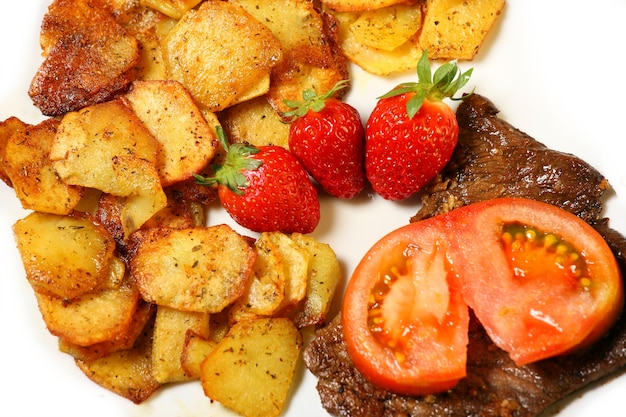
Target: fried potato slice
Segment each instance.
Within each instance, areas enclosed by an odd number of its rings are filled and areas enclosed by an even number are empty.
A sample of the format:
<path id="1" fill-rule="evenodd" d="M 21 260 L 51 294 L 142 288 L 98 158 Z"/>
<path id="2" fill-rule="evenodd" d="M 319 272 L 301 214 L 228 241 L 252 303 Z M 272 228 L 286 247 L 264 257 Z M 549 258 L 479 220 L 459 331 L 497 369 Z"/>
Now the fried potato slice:
<path id="1" fill-rule="evenodd" d="M 405 3 L 407 0 L 321 0 L 322 4 L 332 10 L 343 12 L 348 12 L 367 11 L 374 10 L 392 5 Z"/>
<path id="2" fill-rule="evenodd" d="M 76 207 L 84 193 L 83 187 L 65 183 L 57 176 L 49 155 L 54 142 L 57 128 L 59 122 L 54 119 L 48 119 L 36 125 L 32 125 L 17 129 L 6 144 L 3 165 L 5 172 L 8 177 L 23 208 L 33 210 L 56 214 L 68 214 Z"/>
<path id="3" fill-rule="evenodd" d="M 33 102 L 46 116 L 59 116 L 71 111 L 108 100 L 125 89 L 135 76 L 134 69 L 139 59 L 139 47 L 135 38 L 127 34 L 124 28 L 95 0 L 54 0 L 43 19 L 40 40 L 45 58 L 32 81 L 28 92 Z"/>
<path id="4" fill-rule="evenodd" d="M 232 106 L 222 111 L 218 116 L 221 125 L 227 134 L 227 137 L 233 141 L 240 142 L 246 142 L 255 146 L 277 145 L 289 149 L 289 124 L 283 122 L 281 118 L 270 104 L 265 97 L 258 97 Z"/>
<path id="5" fill-rule="evenodd" d="M 190 330 L 188 330 L 185 336 L 185 340 L 181 357 L 181 366 L 184 371 L 186 376 L 191 379 L 201 379 L 201 364 L 204 360 L 214 349 L 217 345 L 217 342 L 208 338 L 202 336 Z"/>
<path id="6" fill-rule="evenodd" d="M 159 81 L 139 81 L 133 83 L 130 91 L 126 96 L 132 109 L 144 125 L 159 143 L 156 164 L 162 186 L 167 186 L 192 177 L 193 173 L 200 171 L 213 157 L 218 146 L 218 140 L 213 128 L 209 126 L 190 95 L 179 82 L 167 80 Z"/>
<path id="7" fill-rule="evenodd" d="M 13 227 L 15 237 L 25 270 L 27 279 L 35 291 L 54 297 L 70 300 L 90 292 L 102 285 L 107 278 L 114 255 L 115 243 L 112 237 L 103 226 L 97 224 L 92 216 L 80 213 L 65 216 L 36 212 L 31 212 L 28 216 L 16 222 Z"/>
<path id="8" fill-rule="evenodd" d="M 291 321 L 285 318 L 263 318 L 236 323 L 201 364 L 201 380 L 204 393 L 213 400 L 217 401 L 245 417 L 275 417 L 280 415 L 284 408 L 291 385 L 302 346 L 302 337 Z"/>
<path id="9" fill-rule="evenodd" d="M 147 220 L 166 205 L 167 200 L 161 185 L 156 166 L 158 143 L 133 112 L 120 98 L 112 101 L 88 107 L 77 112 L 68 113 L 62 119 L 50 152 L 50 158 L 57 173 L 65 183 L 93 188 L 120 197 L 125 197 L 125 204 L 121 215 L 126 235 L 138 228 Z"/>
<path id="10" fill-rule="evenodd" d="M 240 235 L 227 225 L 184 229 L 156 228 L 137 231 L 130 237 L 134 248 L 130 261 L 131 272 L 139 287 L 143 297 L 147 301 L 181 310 L 214 313 L 220 311 L 240 297 L 250 276 L 256 256 L 256 252 L 247 238 Z"/>
<path id="11" fill-rule="evenodd" d="M 50 333 L 77 345 L 86 346 L 113 339 L 125 332 L 131 324 L 140 301 L 140 293 L 128 277 L 119 288 L 89 293 L 71 300 L 64 299 L 35 292 L 37 302 L 44 321 Z"/>
<path id="12" fill-rule="evenodd" d="M 281 255 L 280 249 L 267 232 L 263 232 L 254 244 L 257 254 L 251 277 L 242 296 L 238 298 L 230 308 L 230 322 L 236 322 L 245 317 L 256 316 L 271 316 L 278 310 L 285 296 L 286 274 Z"/>
<path id="13" fill-rule="evenodd" d="M 209 313 L 203 313 L 183 311 L 160 305 L 157 309 L 153 338 L 152 357 L 152 367 L 153 377 L 161 383 L 186 381 L 190 379 L 182 367 L 182 357 L 186 340 L 187 331 L 191 331 L 203 337 L 208 337 L 209 327 Z"/>
<path id="14" fill-rule="evenodd" d="M 203 0 L 142 0 L 143 4 L 156 10 L 174 19 L 179 19 L 183 17 L 185 13 L 193 8 L 199 4 Z"/>
<path id="15" fill-rule="evenodd" d="M 308 280 L 308 271 L 310 259 L 310 253 L 305 249 L 301 247 L 287 235 L 279 232 L 268 232 L 267 235 L 269 240 L 275 244 L 278 250 L 285 268 L 285 293 L 280 305 L 275 311 L 275 315 L 285 316 L 291 313 L 296 307 L 306 296 Z"/>
<path id="16" fill-rule="evenodd" d="M 104 357 L 92 360 L 84 360 L 76 359 L 75 363 L 84 374 L 91 380 L 104 388 L 132 401 L 138 405 L 147 399 L 162 385 L 152 377 L 152 359 L 151 350 L 152 326 L 148 324 L 132 349 L 118 351 Z"/>
<path id="17" fill-rule="evenodd" d="M 421 12 L 421 4 L 397 4 L 380 9 L 362 12 L 359 16 L 350 26 L 350 31 L 354 34 L 355 40 L 366 46 L 379 49 L 386 51 L 392 51 L 409 40 L 414 35 L 417 33 L 421 26 L 422 10 Z"/>
<path id="18" fill-rule="evenodd" d="M 303 0 L 233 0 L 259 21 L 264 23 L 281 42 L 283 50 L 283 60 L 271 70 L 271 84 L 267 97 L 272 106 L 280 113 L 290 109 L 284 104 L 285 99 L 301 101 L 304 89 L 311 89 L 321 94 L 331 89 L 338 81 L 349 78 L 346 61 L 337 45 L 337 40 L 333 29 L 334 21 L 332 16 L 319 12 L 311 1 Z M 341 96 L 345 91 L 340 91 L 337 97 Z"/>
<path id="19" fill-rule="evenodd" d="M 7 185 L 12 186 L 11 181 L 7 174 L 5 166 L 6 152 L 6 147 L 10 139 L 13 134 L 26 128 L 29 125 L 18 118 L 13 116 L 1 122 L 0 123 L 0 180 L 4 181 Z"/>
<path id="20" fill-rule="evenodd" d="M 421 47 L 428 50 L 430 59 L 455 59 L 472 60 L 478 51 L 488 33 L 500 14 L 505 4 L 505 0 L 481 0 L 469 2 L 461 2 L 454 0 L 427 0 L 423 26 L 419 39 Z"/>
<path id="21" fill-rule="evenodd" d="M 341 269 L 335 253 L 329 244 L 320 242 L 311 236 L 296 233 L 291 235 L 292 240 L 310 253 L 310 259 L 308 273 L 307 292 L 304 300 L 292 314 L 292 319 L 298 328 L 309 326 L 322 326 L 326 321 L 326 317 L 334 297 L 338 285 L 342 277 Z"/>
<path id="22" fill-rule="evenodd" d="M 121 333 L 117 335 L 112 339 L 87 346 L 80 346 L 70 342 L 62 338 L 59 338 L 59 350 L 72 356 L 76 359 L 89 361 L 104 357 L 123 350 L 132 349 L 144 330 L 146 326 L 154 316 L 156 310 L 156 306 L 152 304 L 141 302 L 133 316 L 131 324 Z"/>
<path id="23" fill-rule="evenodd" d="M 344 55 L 352 62 L 372 74 L 384 76 L 394 73 L 409 70 L 415 68 L 423 50 L 419 43 L 419 33 L 417 33 L 401 45 L 390 51 L 373 47 L 360 42 L 351 28 L 358 20 L 360 15 L 359 13 L 342 12 L 334 14 L 339 23 L 338 35 L 339 43 Z"/>
<path id="24" fill-rule="evenodd" d="M 199 8 L 188 11 L 165 37 L 163 45 L 164 57 L 171 79 L 178 81 L 185 86 L 199 105 L 210 111 L 221 110 L 235 103 L 240 96 L 247 93 L 261 79 L 268 74 L 282 56 L 282 49 L 279 41 L 266 26 L 254 18 L 242 8 L 232 2 L 218 1 L 206 1 L 201 4 Z"/>

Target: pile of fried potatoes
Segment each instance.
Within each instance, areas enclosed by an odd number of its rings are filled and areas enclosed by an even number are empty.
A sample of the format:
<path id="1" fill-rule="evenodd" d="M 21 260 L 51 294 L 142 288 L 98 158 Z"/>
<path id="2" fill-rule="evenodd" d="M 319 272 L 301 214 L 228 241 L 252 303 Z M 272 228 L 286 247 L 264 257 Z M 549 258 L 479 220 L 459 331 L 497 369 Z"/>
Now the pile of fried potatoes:
<path id="1" fill-rule="evenodd" d="M 412 68 L 426 46 L 433 58 L 471 59 L 505 2 L 489 0 L 475 2 L 364 0 L 249 0 L 53 0 L 42 23 L 40 37 L 43 59 L 28 92 L 34 103 L 48 119 L 33 125 L 12 117 L 0 123 L 0 179 L 10 187 L 29 214 L 12 227 L 26 273 L 47 328 L 59 341 L 59 349 L 74 357 L 78 367 L 94 382 L 138 404 L 166 383 L 199 379 L 207 396 L 245 416 L 276 416 L 283 411 L 302 348 L 302 329 L 323 326 L 342 274 L 333 248 L 308 235 L 271 232 L 246 237 L 224 224 L 210 225 L 206 208 L 216 201 L 216 189 L 195 184 L 193 174 L 211 175 L 211 164 L 221 156 L 215 127 L 222 126 L 231 140 L 288 147 L 288 125 L 280 118 L 287 100 L 300 100 L 305 89 L 325 92 L 341 80 L 349 79 L 349 60 L 378 75 Z"/>
<path id="2" fill-rule="evenodd" d="M 370 73 L 378 75 L 386 75 L 415 68 L 418 61 L 424 50 L 428 50 L 430 59 L 453 60 L 472 60 L 475 56 L 490 30 L 502 11 L 506 0 L 480 0 L 470 1 L 448 0 L 320 0 L 326 9 L 336 18 L 339 24 L 338 34 L 340 47 L 347 58 Z"/>

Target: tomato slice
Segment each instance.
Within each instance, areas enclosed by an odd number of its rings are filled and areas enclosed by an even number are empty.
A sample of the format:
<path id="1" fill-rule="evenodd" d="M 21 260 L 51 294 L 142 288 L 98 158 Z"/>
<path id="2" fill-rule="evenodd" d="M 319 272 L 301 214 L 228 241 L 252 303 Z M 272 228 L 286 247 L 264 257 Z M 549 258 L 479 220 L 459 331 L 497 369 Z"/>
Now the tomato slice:
<path id="1" fill-rule="evenodd" d="M 356 268 L 348 284 L 342 309 L 342 324 L 348 353 L 358 370 L 375 385 L 397 393 L 413 395 L 433 394 L 453 387 L 465 374 L 470 307 L 495 344 L 507 352 L 519 366 L 586 347 L 604 335 L 621 313 L 624 300 L 622 276 L 614 256 L 605 241 L 590 225 L 566 211 L 548 204 L 520 198 L 502 198 L 462 207 L 449 213 L 402 227 L 386 235 L 370 249 Z"/>
<path id="2" fill-rule="evenodd" d="M 462 299 L 460 282 L 448 258 L 450 246 L 446 236 L 440 233 L 441 223 L 434 219 L 408 225 L 393 232 L 376 243 L 356 268 L 347 288 L 342 311 L 342 322 L 348 352 L 359 371 L 374 384 L 395 392 L 412 395 L 425 395 L 449 389 L 465 376 L 469 316 L 467 304 Z"/>
<path id="3" fill-rule="evenodd" d="M 614 256 L 605 241 L 591 226 L 571 213 L 551 205 L 532 200 L 516 198 L 504 198 L 471 205 L 450 213 L 446 220 L 451 224 L 464 224 L 464 231 L 457 234 L 463 281 L 463 296 L 495 344 L 507 352 L 519 366 L 550 357 L 569 353 L 587 346 L 596 341 L 608 330 L 620 314 L 623 303 L 623 285 L 620 271 Z"/>

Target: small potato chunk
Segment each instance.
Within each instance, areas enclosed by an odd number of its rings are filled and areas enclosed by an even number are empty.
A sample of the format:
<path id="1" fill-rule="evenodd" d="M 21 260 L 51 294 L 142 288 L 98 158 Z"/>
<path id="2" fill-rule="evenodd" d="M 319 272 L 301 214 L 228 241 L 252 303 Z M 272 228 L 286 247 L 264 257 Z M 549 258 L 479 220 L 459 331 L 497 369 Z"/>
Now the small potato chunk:
<path id="1" fill-rule="evenodd" d="M 190 330 L 188 330 L 185 336 L 185 340 L 183 348 L 183 352 L 181 358 L 181 365 L 187 377 L 191 379 L 201 379 L 201 364 L 208 355 L 214 350 L 218 342 L 202 336 Z"/>
<path id="2" fill-rule="evenodd" d="M 127 88 L 134 77 L 134 69 L 139 59 L 139 47 L 136 39 L 127 33 L 100 1 L 92 0 L 55 0 L 50 6 L 43 20 L 40 41 L 45 59 L 39 68 L 32 81 L 28 92 L 35 105 L 47 116 L 57 116 L 108 100 Z"/>
<path id="3" fill-rule="evenodd" d="M 268 239 L 276 245 L 280 254 L 285 270 L 285 293 L 282 302 L 274 314 L 284 316 L 290 314 L 296 307 L 306 296 L 308 281 L 308 271 L 310 259 L 310 253 L 305 249 L 301 247 L 287 235 L 279 232 L 268 232 Z"/>
<path id="4" fill-rule="evenodd" d="M 84 192 L 82 187 L 67 184 L 59 179 L 49 158 L 49 154 L 54 143 L 57 127 L 59 123 L 56 119 L 48 119 L 38 124 L 18 129 L 9 139 L 6 144 L 5 155 L 3 160 L 5 172 L 14 188 L 16 195 L 25 209 L 33 210 L 56 214 L 68 214 L 79 202 Z"/>
<path id="5" fill-rule="evenodd" d="M 142 333 L 134 347 L 128 350 L 122 350 L 97 359 L 76 359 L 75 362 L 79 369 L 91 380 L 104 388 L 132 401 L 137 405 L 148 399 L 161 385 L 152 375 L 152 361 L 151 348 L 152 329 L 149 324 Z"/>
<path id="6" fill-rule="evenodd" d="M 132 274 L 138 285 L 144 299 L 150 302 L 186 311 L 217 313 L 240 297 L 250 276 L 256 256 L 256 252 L 247 239 L 237 233 L 227 225 L 181 229 L 157 228 L 136 231 L 131 237 L 132 245 L 136 248 L 130 262 Z"/>
<path id="7" fill-rule="evenodd" d="M 365 11 L 378 9 L 384 7 L 396 4 L 405 3 L 407 0 L 322 0 L 322 4 L 332 10 L 346 12 Z"/>
<path id="8" fill-rule="evenodd" d="M 25 270 L 27 279 L 35 291 L 54 297 L 70 300 L 90 292 L 105 282 L 114 258 L 115 243 L 111 235 L 89 215 L 77 213 L 66 216 L 34 212 L 14 224 L 13 230 Z"/>
<path id="9" fill-rule="evenodd" d="M 12 186 L 11 181 L 7 174 L 5 166 L 6 152 L 6 147 L 12 135 L 16 132 L 21 131 L 29 125 L 16 117 L 10 117 L 0 123 L 0 180 L 4 181 L 7 185 Z"/>
<path id="10" fill-rule="evenodd" d="M 402 4 L 398 4 L 384 8 L 364 12 L 350 25 L 350 29 L 354 35 L 357 41 L 364 45 L 386 51 L 392 51 L 410 39 L 421 28 L 421 20 L 422 14 L 420 5 Z"/>
<path id="11" fill-rule="evenodd" d="M 132 349 L 144 330 L 146 326 L 154 316 L 156 309 L 155 305 L 141 302 L 133 317 L 132 321 L 126 330 L 117 335 L 113 339 L 86 346 L 80 346 L 70 342 L 62 338 L 59 338 L 59 350 L 72 356 L 76 359 L 87 360 L 93 360 L 107 356 L 117 351 Z"/>
<path id="12" fill-rule="evenodd" d="M 156 164 L 162 186 L 167 186 L 192 177 L 193 173 L 198 172 L 211 161 L 218 146 L 218 140 L 214 132 L 213 127 L 209 127 L 202 114 L 185 88 L 177 81 L 140 81 L 133 83 L 130 91 L 126 96 L 132 109 L 144 125 L 159 143 Z"/>
<path id="13" fill-rule="evenodd" d="M 289 124 L 283 122 L 278 114 L 270 104 L 265 97 L 258 97 L 235 105 L 224 110 L 218 115 L 221 125 L 227 134 L 227 137 L 233 141 L 240 142 L 246 142 L 255 146 L 277 145 L 289 149 Z"/>
<path id="14" fill-rule="evenodd" d="M 360 13 L 341 12 L 334 14 L 339 23 L 338 35 L 340 47 L 345 55 L 348 59 L 368 72 L 377 75 L 387 75 L 398 72 L 414 69 L 423 52 L 423 50 L 418 41 L 418 33 L 411 37 L 405 42 L 391 51 L 387 51 L 360 43 L 351 27 L 358 21 Z"/>
<path id="15" fill-rule="evenodd" d="M 320 13 L 312 1 L 294 0 L 281 1 L 271 0 L 233 0 L 259 21 L 264 23 L 281 42 L 283 49 L 283 59 L 271 71 L 271 85 L 266 97 L 276 111 L 281 113 L 289 110 L 283 100 L 302 101 L 302 92 L 306 89 L 313 90 L 320 94 L 330 90 L 338 81 L 349 78 L 346 60 L 337 46 L 334 30 L 329 29 L 335 24 L 332 16 Z M 343 95 L 345 91 L 339 91 L 337 97 Z"/>
<path id="16" fill-rule="evenodd" d="M 249 321 L 243 321 L 233 326 L 229 332 L 201 364 L 201 379 L 203 390 L 208 397 L 220 403 L 245 417 L 275 417 L 280 415 L 283 411 L 302 347 L 302 337 L 291 321 L 284 318 L 263 318 Z"/>
<path id="17" fill-rule="evenodd" d="M 286 274 L 279 248 L 270 238 L 268 233 L 262 233 L 255 243 L 257 254 L 252 276 L 243 295 L 236 301 L 230 309 L 230 321 L 235 322 L 244 317 L 252 315 L 267 316 L 273 315 L 280 306 L 285 294 Z"/>
<path id="18" fill-rule="evenodd" d="M 322 326 L 326 321 L 326 316 L 334 297 L 335 291 L 342 277 L 340 266 L 335 253 L 329 245 L 321 242 L 310 236 L 297 233 L 290 236 L 298 245 L 308 251 L 310 255 L 308 274 L 307 292 L 303 303 L 300 304 L 297 309 L 292 315 L 294 322 L 299 329 L 308 326 Z"/>
<path id="19" fill-rule="evenodd" d="M 127 278 L 122 286 L 117 289 L 99 291 L 87 294 L 69 301 L 64 299 L 35 292 L 38 305 L 44 321 L 50 333 L 71 343 L 82 346 L 86 346 L 113 339 L 125 332 L 131 324 L 140 301 L 140 295 L 135 285 Z"/>
<path id="20" fill-rule="evenodd" d="M 56 171 L 63 181 L 70 184 L 94 188 L 113 195 L 126 198 L 122 214 L 126 235 L 138 228 L 148 219 L 166 205 L 167 200 L 161 185 L 156 166 L 158 143 L 133 112 L 120 98 L 112 101 L 88 107 L 77 112 L 69 113 L 63 117 L 50 152 L 50 158 Z"/>
<path id="21" fill-rule="evenodd" d="M 177 310 L 162 305 L 157 307 L 157 311 L 154 329 L 152 353 L 153 369 L 153 375 L 156 380 L 161 383 L 185 381 L 190 379 L 186 374 L 181 364 L 186 338 L 187 331 L 191 331 L 203 337 L 208 337 L 209 327 L 209 315 L 205 313 L 190 312 Z"/>
<path id="22" fill-rule="evenodd" d="M 143 0 L 141 3 L 156 10 L 174 19 L 179 19 L 183 17 L 185 13 L 199 4 L 203 0 Z"/>
<path id="23" fill-rule="evenodd" d="M 478 51 L 488 33 L 504 7 L 505 0 L 479 0 L 467 2 L 460 2 L 456 0 L 427 0 L 423 26 L 419 39 L 420 46 L 429 52 L 429 59 L 455 59 L 472 60 Z"/>
<path id="24" fill-rule="evenodd" d="M 282 55 L 281 44 L 266 26 L 252 17 L 244 9 L 233 3 L 221 1 L 206 1 L 201 4 L 199 8 L 188 11 L 166 36 L 163 43 L 163 51 L 166 64 L 172 79 L 181 82 L 200 105 L 210 111 L 217 111 L 228 107 L 237 101 L 238 97 L 246 93 L 261 79 L 267 75 L 280 59 Z"/>

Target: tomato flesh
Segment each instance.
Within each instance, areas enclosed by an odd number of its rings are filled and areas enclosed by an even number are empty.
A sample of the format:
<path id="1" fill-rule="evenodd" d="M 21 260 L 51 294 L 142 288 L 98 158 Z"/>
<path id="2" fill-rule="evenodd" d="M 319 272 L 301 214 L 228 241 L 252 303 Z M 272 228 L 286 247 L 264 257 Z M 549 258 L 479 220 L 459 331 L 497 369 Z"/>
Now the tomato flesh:
<path id="1" fill-rule="evenodd" d="M 342 310 L 342 321 L 347 350 L 357 369 L 374 384 L 397 393 L 417 395 L 433 394 L 453 387 L 465 374 L 470 307 L 497 347 L 506 350 L 517 365 L 521 365 L 581 349 L 598 340 L 612 325 L 620 314 L 624 299 L 622 277 L 614 256 L 600 235 L 584 221 L 563 210 L 547 204 L 520 198 L 503 198 L 463 207 L 441 216 L 407 225 L 392 232 L 375 244 L 359 263 L 348 284 Z"/>
<path id="2" fill-rule="evenodd" d="M 435 222 L 423 222 L 418 225 L 409 225 L 387 236 L 358 266 L 353 276 L 358 277 L 349 282 L 343 306 L 342 320 L 348 351 L 353 361 L 362 374 L 374 384 L 402 394 L 419 395 L 431 394 L 451 388 L 465 375 L 469 315 L 467 306 L 462 299 L 460 282 L 448 259 L 448 244 L 435 234 Z M 416 231 L 411 229 L 420 229 L 421 241 L 410 238 Z"/>

